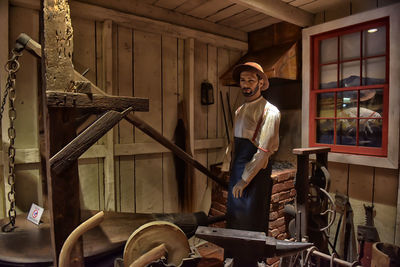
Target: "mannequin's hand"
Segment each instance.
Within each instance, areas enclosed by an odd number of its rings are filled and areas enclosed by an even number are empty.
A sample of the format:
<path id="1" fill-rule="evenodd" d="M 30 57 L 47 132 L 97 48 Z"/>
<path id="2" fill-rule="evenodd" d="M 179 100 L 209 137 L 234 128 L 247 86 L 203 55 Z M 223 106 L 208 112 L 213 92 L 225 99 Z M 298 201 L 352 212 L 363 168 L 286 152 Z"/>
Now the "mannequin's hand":
<path id="1" fill-rule="evenodd" d="M 242 197 L 244 189 L 246 188 L 248 184 L 242 179 L 240 179 L 235 185 L 232 190 L 232 195 L 233 193 L 234 198 L 238 198 Z"/>

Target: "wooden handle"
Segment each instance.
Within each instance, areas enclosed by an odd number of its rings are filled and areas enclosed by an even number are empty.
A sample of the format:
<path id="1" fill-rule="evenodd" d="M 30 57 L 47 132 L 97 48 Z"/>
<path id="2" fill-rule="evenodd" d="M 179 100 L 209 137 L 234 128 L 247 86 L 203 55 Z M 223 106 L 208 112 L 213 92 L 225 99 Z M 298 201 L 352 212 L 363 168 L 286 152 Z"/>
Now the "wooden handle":
<path id="1" fill-rule="evenodd" d="M 152 249 L 143 255 L 141 256 L 130 265 L 129 267 L 144 267 L 153 262 L 159 259 L 164 256 L 168 253 L 168 251 L 165 244 L 162 244 Z"/>
<path id="2" fill-rule="evenodd" d="M 73 248 L 76 242 L 84 233 L 100 224 L 103 221 L 104 217 L 104 213 L 105 212 L 101 211 L 95 215 L 90 218 L 81 224 L 73 231 L 72 232 L 65 241 L 62 247 L 59 258 L 59 267 L 69 267 L 70 265 L 70 255 Z"/>

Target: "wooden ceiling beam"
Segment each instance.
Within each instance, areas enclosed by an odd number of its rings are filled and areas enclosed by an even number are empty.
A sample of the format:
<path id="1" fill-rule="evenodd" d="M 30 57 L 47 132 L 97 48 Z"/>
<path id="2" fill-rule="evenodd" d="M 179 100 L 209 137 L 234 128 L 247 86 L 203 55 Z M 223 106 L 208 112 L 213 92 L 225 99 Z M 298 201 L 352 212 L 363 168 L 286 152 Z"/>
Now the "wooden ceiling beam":
<path id="1" fill-rule="evenodd" d="M 247 33 L 243 31 L 238 30 L 213 23 L 203 20 L 197 19 L 200 21 L 211 24 L 215 27 L 203 30 L 194 28 L 191 28 L 190 23 L 185 24 L 182 22 L 185 26 L 178 25 L 171 22 L 164 21 L 160 18 L 150 18 L 140 15 L 136 15 L 132 13 L 126 13 L 130 10 L 121 11 L 83 2 L 91 2 L 93 0 L 83 0 L 81 1 L 71 1 L 70 5 L 72 18 L 73 16 L 100 21 L 111 20 L 120 25 L 130 28 L 147 31 L 155 33 L 164 34 L 184 39 L 191 38 L 197 39 L 201 41 L 215 46 L 244 51 L 248 50 L 247 37 Z M 16 6 L 27 7 L 34 9 L 39 10 L 40 2 L 39 0 L 10 0 L 11 4 Z M 243 35 L 235 35 L 237 38 L 227 36 L 226 31 L 223 35 L 221 26 L 239 33 L 243 33 Z M 109 2 L 101 0 L 97 0 L 93 3 Z M 174 11 L 168 16 L 174 19 Z M 118 3 L 121 2 L 125 3 L 125 0 L 121 1 L 114 1 Z M 136 7 L 133 3 L 131 7 Z M 221 30 L 221 34 L 217 33 Z"/>
<path id="2" fill-rule="evenodd" d="M 278 19 L 284 21 L 294 24 L 298 26 L 304 27 L 313 25 L 314 18 L 314 14 L 312 14 L 283 2 L 280 0 L 230 0 L 236 3 L 247 7 L 256 11 L 261 12 L 267 15 Z"/>
<path id="3" fill-rule="evenodd" d="M 219 25 L 215 23 L 184 14 L 158 6 L 158 2 L 153 5 L 146 4 L 141 0 L 112 0 L 114 1 L 106 0 L 78 0 L 78 1 L 99 6 L 144 17 L 165 22 L 198 30 L 218 35 L 223 36 L 242 41 L 247 42 L 247 33 L 233 28 L 222 25 Z M 71 2 L 71 7 L 73 2 L 77 2 L 75 0 Z"/>

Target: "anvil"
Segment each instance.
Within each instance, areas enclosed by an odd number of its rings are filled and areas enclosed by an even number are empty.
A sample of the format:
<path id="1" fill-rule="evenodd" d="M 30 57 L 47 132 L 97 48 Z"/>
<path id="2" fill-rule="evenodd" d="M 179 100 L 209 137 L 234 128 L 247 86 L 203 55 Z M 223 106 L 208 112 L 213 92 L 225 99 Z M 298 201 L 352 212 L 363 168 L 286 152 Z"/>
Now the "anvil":
<path id="1" fill-rule="evenodd" d="M 227 249 L 233 254 L 235 259 L 246 260 L 255 260 L 273 257 L 287 256 L 290 255 L 295 254 L 312 246 L 312 243 L 278 240 L 272 237 L 266 236 L 265 232 L 247 231 L 243 230 L 229 229 L 209 227 L 199 226 L 195 234 L 198 237 L 213 243 L 225 249 Z"/>

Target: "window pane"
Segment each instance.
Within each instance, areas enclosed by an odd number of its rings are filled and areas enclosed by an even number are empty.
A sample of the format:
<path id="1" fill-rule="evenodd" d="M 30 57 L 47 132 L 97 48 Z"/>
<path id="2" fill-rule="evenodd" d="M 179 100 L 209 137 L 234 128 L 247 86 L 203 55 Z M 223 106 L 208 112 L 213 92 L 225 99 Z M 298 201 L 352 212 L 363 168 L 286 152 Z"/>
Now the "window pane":
<path id="1" fill-rule="evenodd" d="M 341 145 L 356 145 L 356 132 L 357 130 L 356 119 L 341 119 L 337 121 L 336 131 L 337 133 L 336 140 L 336 144 Z"/>
<path id="2" fill-rule="evenodd" d="M 337 64 L 333 64 L 329 65 L 321 66 L 320 73 L 320 88 L 322 89 L 333 88 L 337 88 Z"/>
<path id="3" fill-rule="evenodd" d="M 357 58 L 360 58 L 360 37 L 361 33 L 359 32 L 354 32 L 356 33 L 347 34 L 340 37 L 340 50 L 341 60 L 345 60 Z"/>
<path id="4" fill-rule="evenodd" d="M 381 27 L 373 28 L 363 31 L 363 56 L 366 57 L 385 54 L 386 50 L 386 27 L 385 26 Z M 370 30 L 370 32 L 367 31 Z"/>
<path id="5" fill-rule="evenodd" d="M 333 144 L 333 139 L 334 139 L 333 135 L 334 131 L 334 120 L 316 120 L 316 128 L 317 134 L 316 132 L 317 143 L 328 144 Z"/>
<path id="6" fill-rule="evenodd" d="M 365 60 L 363 60 L 363 85 L 368 85 L 381 84 L 385 83 L 386 71 L 386 63 L 385 61 L 386 57 L 380 57 L 376 58 L 373 58 Z"/>
<path id="7" fill-rule="evenodd" d="M 374 147 L 381 147 L 382 145 L 382 119 L 362 119 L 361 118 L 359 128 L 360 126 L 359 139 L 359 145 L 361 146 Z"/>
<path id="8" fill-rule="evenodd" d="M 373 117 L 380 118 L 383 113 L 383 89 L 372 89 L 368 90 L 361 90 L 360 93 L 360 117 Z"/>
<path id="9" fill-rule="evenodd" d="M 317 95 L 317 117 L 330 117 L 334 118 L 334 93 L 322 93 Z"/>
<path id="10" fill-rule="evenodd" d="M 360 61 L 358 60 L 356 61 L 349 62 L 343 63 L 341 64 L 340 81 L 340 87 L 348 87 L 359 86 L 360 84 Z"/>
<path id="11" fill-rule="evenodd" d="M 352 117 L 357 117 L 357 99 L 358 99 L 357 95 L 357 91 L 346 91 L 342 92 L 337 92 L 337 117 L 347 118 Z"/>
<path id="12" fill-rule="evenodd" d="M 331 38 L 323 40 L 320 43 L 320 63 L 322 64 L 332 62 L 337 62 L 337 56 L 338 52 L 337 47 L 337 37 L 333 37 L 335 38 Z"/>

